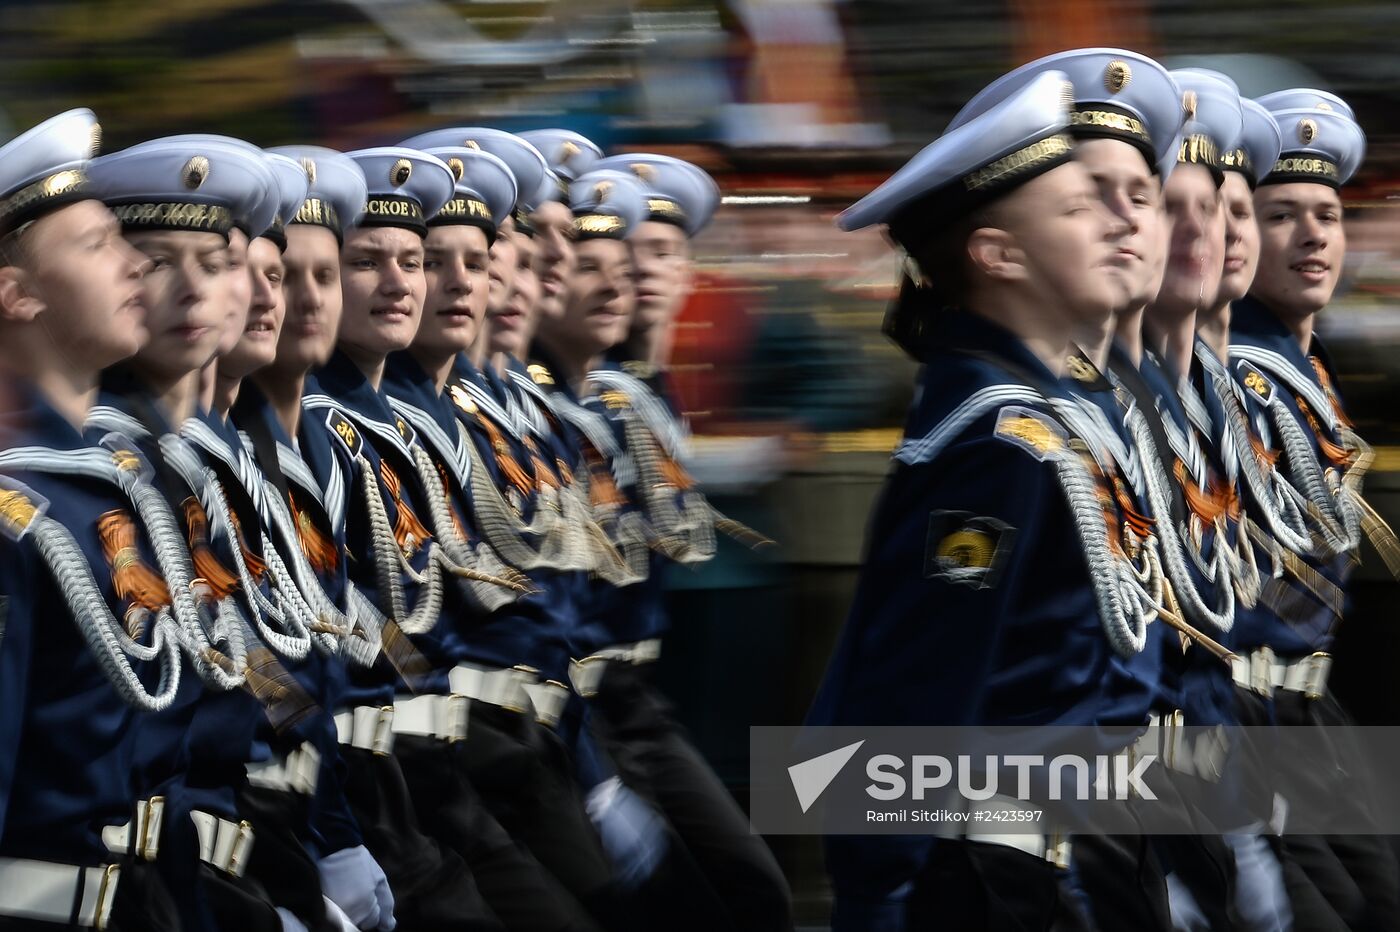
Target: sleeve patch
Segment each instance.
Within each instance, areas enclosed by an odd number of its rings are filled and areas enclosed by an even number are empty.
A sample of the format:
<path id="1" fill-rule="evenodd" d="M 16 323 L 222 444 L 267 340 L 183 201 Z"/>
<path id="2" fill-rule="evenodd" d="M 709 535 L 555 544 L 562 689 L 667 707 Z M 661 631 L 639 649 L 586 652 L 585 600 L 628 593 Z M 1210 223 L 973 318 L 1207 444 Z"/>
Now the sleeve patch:
<path id="1" fill-rule="evenodd" d="M 1238 375 L 1241 383 L 1246 390 L 1263 405 L 1267 406 L 1273 401 L 1275 390 L 1272 381 L 1267 377 L 1256 367 L 1245 361 L 1239 361 L 1237 369 Z"/>
<path id="2" fill-rule="evenodd" d="M 359 457 L 363 447 L 363 439 L 358 430 L 346 416 L 335 409 L 331 409 L 328 413 L 326 423 L 331 432 L 345 448 L 353 460 Z"/>
<path id="3" fill-rule="evenodd" d="M 927 579 L 937 579 L 978 589 L 994 588 L 1000 578 L 1016 532 L 1011 526 L 997 519 L 961 511 L 938 510 L 930 513 L 926 544 L 923 575 Z"/>
<path id="4" fill-rule="evenodd" d="M 1022 406 L 1006 406 L 1000 410 L 994 432 L 996 437 L 1023 449 L 1039 461 L 1043 461 L 1059 453 L 1066 445 L 1066 437 L 1063 428 L 1047 415 Z"/>
<path id="5" fill-rule="evenodd" d="M 23 538 L 35 520 L 44 515 L 49 506 L 48 500 L 23 484 L 4 477 L 0 477 L 0 532 L 11 539 L 17 541 Z"/>

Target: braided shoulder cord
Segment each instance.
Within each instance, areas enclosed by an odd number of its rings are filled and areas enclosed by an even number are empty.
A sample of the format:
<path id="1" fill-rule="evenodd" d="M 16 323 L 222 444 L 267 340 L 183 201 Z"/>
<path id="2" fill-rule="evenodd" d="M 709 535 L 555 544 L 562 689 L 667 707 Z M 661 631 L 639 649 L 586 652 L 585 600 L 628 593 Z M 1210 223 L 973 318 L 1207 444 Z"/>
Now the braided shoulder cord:
<path id="1" fill-rule="evenodd" d="M 279 654 L 293 661 L 303 660 L 309 652 L 311 643 L 308 625 L 313 622 L 305 605 L 293 587 L 289 594 L 277 588 L 278 604 L 271 602 L 251 575 L 244 558 L 242 544 L 238 538 L 232 513 L 217 474 L 194 456 L 183 439 L 168 433 L 159 439 L 160 449 L 168 462 L 179 470 L 186 483 L 197 492 L 206 512 L 218 517 L 225 540 L 232 555 L 240 583 L 260 638 Z M 267 623 L 268 618 L 288 629 L 285 633 L 274 629 Z M 229 595 L 226 600 L 235 602 L 229 611 L 242 614 L 233 595 Z"/>
<path id="2" fill-rule="evenodd" d="M 387 597 L 387 615 L 403 633 L 410 635 L 424 633 L 432 629 L 438 619 L 443 597 L 442 564 L 436 553 L 431 553 L 425 574 L 420 575 L 415 572 L 400 549 L 390 524 L 375 470 L 362 453 L 357 459 L 363 496 L 369 521 L 377 581 L 382 600 Z M 407 612 L 402 578 L 405 573 L 418 583 L 420 591 L 412 613 Z M 438 542 L 431 541 L 426 545 L 436 550 Z"/>
<path id="3" fill-rule="evenodd" d="M 471 601 L 487 612 L 491 612 L 517 599 L 521 589 L 508 586 L 506 582 L 519 582 L 505 578 L 517 574 L 505 566 L 489 546 L 474 547 L 459 535 L 445 492 L 438 480 L 437 468 L 429 455 L 421 446 L 415 445 L 413 449 L 415 464 L 421 483 L 425 490 L 436 548 L 435 552 L 444 569 L 458 577 L 458 584 Z"/>
<path id="4" fill-rule="evenodd" d="M 1303 484 L 1302 493 L 1311 506 L 1307 513 L 1313 518 L 1312 526 L 1320 536 L 1319 546 L 1314 548 L 1328 557 L 1356 550 L 1360 540 L 1360 513 L 1350 496 L 1338 495 L 1342 487 L 1339 480 L 1327 478 L 1311 442 L 1301 425 L 1282 404 L 1268 405 L 1270 419 L 1281 439 L 1292 476 Z"/>
<path id="5" fill-rule="evenodd" d="M 1149 537 L 1144 545 L 1145 569 L 1139 572 L 1127 557 L 1114 554 L 1098 493 L 1099 485 L 1080 456 L 1066 445 L 1053 455 L 1056 475 L 1069 508 L 1086 560 L 1102 625 L 1112 648 L 1121 656 L 1128 657 L 1141 651 L 1146 643 L 1146 625 L 1156 616 L 1156 603 L 1161 597 L 1161 575 L 1152 571 L 1156 548 L 1156 537 Z"/>
<path id="6" fill-rule="evenodd" d="M 1233 379 L 1221 368 L 1210 366 L 1211 383 L 1224 411 L 1229 444 L 1236 453 L 1235 462 L 1247 488 L 1263 514 L 1270 537 L 1285 549 L 1301 555 L 1311 554 L 1314 548 L 1308 525 L 1298 504 L 1302 497 L 1287 481 L 1275 465 L 1268 466 L 1268 476 L 1255 449 L 1247 415 Z M 1281 563 L 1275 554 L 1274 562 L 1276 573 Z M 1222 441 L 1222 454 L 1227 445 Z"/>
<path id="7" fill-rule="evenodd" d="M 114 614 L 91 573 L 86 556 L 67 528 L 57 521 L 41 515 L 31 523 L 29 531 L 87 645 L 109 681 L 126 702 L 143 711 L 158 712 L 169 707 L 179 686 L 181 671 L 179 629 L 168 610 L 163 608 L 156 617 L 152 632 L 152 646 L 148 648 L 134 641 Z M 157 662 L 160 672 L 159 685 L 154 693 L 148 690 L 137 675 L 127 657 Z"/>
<path id="8" fill-rule="evenodd" d="M 1224 521 L 1218 519 L 1215 525 L 1215 545 L 1210 565 L 1206 568 L 1196 541 L 1187 542 L 1191 535 L 1176 527 L 1172 515 L 1170 480 L 1166 475 L 1145 415 L 1134 402 L 1126 413 L 1125 422 L 1139 452 L 1144 474 L 1146 498 L 1157 521 L 1161 557 L 1174 592 L 1194 621 L 1207 623 L 1223 632 L 1233 628 L 1235 594 L 1223 554 L 1226 550 Z M 1189 551 L 1214 591 L 1214 606 L 1207 605 L 1188 571 L 1183 554 Z"/>

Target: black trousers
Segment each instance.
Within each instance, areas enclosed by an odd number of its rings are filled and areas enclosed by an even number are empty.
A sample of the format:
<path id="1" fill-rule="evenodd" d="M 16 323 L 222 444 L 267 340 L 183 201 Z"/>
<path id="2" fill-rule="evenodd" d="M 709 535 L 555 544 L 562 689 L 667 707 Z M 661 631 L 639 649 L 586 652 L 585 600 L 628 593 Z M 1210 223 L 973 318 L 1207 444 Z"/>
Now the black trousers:
<path id="1" fill-rule="evenodd" d="M 1286 825 L 1281 847 L 1291 865 L 1285 863 L 1285 878 L 1294 907 L 1296 929 L 1390 930 L 1400 929 L 1400 869 L 1388 837 L 1376 835 L 1289 835 Z M 1333 759 L 1279 762 L 1288 771 L 1283 793 L 1288 798 L 1291 785 L 1294 797 L 1324 804 L 1353 824 L 1369 810 L 1371 795 L 1376 789 L 1363 782 L 1357 749 L 1349 747 L 1340 734 L 1327 744 Z M 1354 722 L 1332 695 L 1311 700 L 1296 692 L 1280 691 L 1275 695 L 1275 714 L 1281 726 L 1351 726 Z M 1326 783 L 1310 783 L 1311 775 L 1326 775 Z M 1325 824 L 1328 813 L 1321 813 L 1321 821 Z"/>
<path id="2" fill-rule="evenodd" d="M 421 822 L 438 846 L 460 858 L 471 870 L 482 896 L 504 927 L 517 932 L 554 932 L 558 930 L 596 930 L 587 908 L 526 849 L 517 843 L 488 810 L 467 777 L 462 758 L 468 742 L 449 743 L 435 739 L 400 735 L 395 741 L 395 752 Z M 469 723 L 469 732 L 480 730 L 476 721 Z"/>
<path id="3" fill-rule="evenodd" d="M 929 860 L 916 878 L 907 905 L 907 930 L 996 930 L 1000 932 L 1065 932 L 1084 929 L 1083 919 L 1064 895 L 1058 870 L 1047 861 L 1010 847 L 964 841 L 934 844 Z"/>
<path id="4" fill-rule="evenodd" d="M 484 900 L 469 868 L 458 853 L 447 848 L 422 831 L 414 803 L 397 758 L 343 745 L 340 750 L 349 772 L 344 790 L 366 845 L 385 872 L 394 896 L 397 927 L 402 932 L 479 932 L 504 928 Z"/>
<path id="5" fill-rule="evenodd" d="M 317 866 L 297 832 L 307 827 L 308 799 L 298 794 L 245 785 L 240 791 L 238 801 L 239 812 L 253 827 L 255 840 L 247 867 L 247 875 L 261 884 L 275 905 L 288 909 L 312 932 L 335 932 L 337 927 L 327 918 Z"/>
<path id="6" fill-rule="evenodd" d="M 122 862 L 120 878 L 114 898 L 108 928 L 109 932 L 181 932 L 182 928 L 175 906 L 164 883 L 150 863 L 128 859 Z M 0 932 L 55 932 L 67 929 L 81 930 L 80 926 L 0 916 Z"/>
<path id="7" fill-rule="evenodd" d="M 673 718 L 670 705 L 651 681 L 651 664 L 610 663 L 604 672 L 596 695 L 591 699 L 591 723 L 604 751 L 612 758 L 625 784 L 658 807 L 674 830 L 683 849 L 676 852 L 677 859 L 689 857 L 715 895 L 703 899 L 718 906 L 718 915 L 705 916 L 688 907 L 682 916 L 710 929 L 775 930 L 792 929 L 791 897 L 787 882 L 765 842 L 750 831 L 749 820 Z M 674 872 L 677 887 L 692 887 L 683 878 L 687 865 L 676 862 L 666 867 Z"/>

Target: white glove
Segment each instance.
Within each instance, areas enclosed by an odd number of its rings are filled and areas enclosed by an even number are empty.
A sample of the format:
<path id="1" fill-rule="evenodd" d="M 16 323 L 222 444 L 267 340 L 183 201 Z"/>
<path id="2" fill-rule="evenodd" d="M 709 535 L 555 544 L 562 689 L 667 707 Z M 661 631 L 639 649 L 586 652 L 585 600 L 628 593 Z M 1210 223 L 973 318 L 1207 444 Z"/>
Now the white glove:
<path id="1" fill-rule="evenodd" d="M 291 912 L 285 908 L 281 907 L 276 907 L 276 911 L 281 922 L 283 932 L 309 932 L 306 926 Z"/>
<path id="2" fill-rule="evenodd" d="M 328 897 L 323 896 L 323 900 L 326 905 L 326 917 L 337 928 L 338 932 L 361 932 L 337 904 Z"/>
<path id="3" fill-rule="evenodd" d="M 338 851 L 319 860 L 318 867 L 324 896 L 335 902 L 358 929 L 390 932 L 397 926 L 393 915 L 394 901 L 385 873 L 365 847 L 359 846 Z"/>
<path id="4" fill-rule="evenodd" d="M 651 807 L 615 776 L 597 785 L 587 795 L 584 806 L 599 835 L 604 849 L 618 874 L 618 880 L 628 889 L 635 888 L 651 876 L 664 856 L 669 845 L 664 821 Z"/>

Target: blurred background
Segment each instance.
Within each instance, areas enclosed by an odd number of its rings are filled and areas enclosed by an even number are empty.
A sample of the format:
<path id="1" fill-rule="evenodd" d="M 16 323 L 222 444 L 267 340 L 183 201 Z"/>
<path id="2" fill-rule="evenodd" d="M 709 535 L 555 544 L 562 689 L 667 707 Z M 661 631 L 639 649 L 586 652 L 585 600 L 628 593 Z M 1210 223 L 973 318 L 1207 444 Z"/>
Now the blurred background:
<path id="1" fill-rule="evenodd" d="M 1369 495 L 1393 523 L 1400 515 L 1400 420 L 1394 413 L 1400 342 L 1400 124 L 1400 4 L 1346 0 L 1119 2 L 1024 0 L 970 4 L 935 0 L 112 0 L 99 2 L 6 1 L 0 11 L 0 136 L 66 108 L 89 105 L 103 121 L 106 151 L 165 133 L 205 131 L 237 135 L 265 146 L 309 141 L 343 149 L 389 143 L 438 125 L 482 124 L 513 130 L 560 125 L 580 131 L 609 151 L 644 149 L 690 158 L 719 179 L 726 203 L 696 245 L 700 281 L 679 325 L 674 380 L 695 434 L 696 471 L 721 509 L 778 539 L 780 547 L 756 554 L 726 543 L 713 564 L 673 575 L 675 629 L 661 661 L 667 687 L 700 746 L 742 802 L 746 795 L 749 725 L 796 723 L 806 709 L 846 610 L 861 557 L 866 518 L 899 432 L 915 369 L 878 331 L 898 262 L 878 232 L 838 234 L 831 219 L 937 134 L 966 99 L 1001 72 L 1053 50 L 1096 45 L 1131 47 L 1175 66 L 1206 65 L 1229 72 L 1249 96 L 1289 86 L 1316 85 L 1347 97 L 1370 139 L 1365 168 L 1347 193 L 1350 249 L 1343 288 L 1321 325 L 1344 372 L 1343 387 L 1361 433 L 1378 446 Z M 1333 680 L 1362 723 L 1395 723 L 1400 703 L 1382 664 L 1400 648 L 1394 586 L 1373 554 L 1360 569 Z M 827 895 L 814 839 L 772 838 L 792 881 L 801 919 L 821 922 Z"/>

